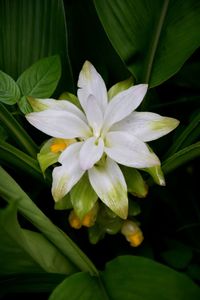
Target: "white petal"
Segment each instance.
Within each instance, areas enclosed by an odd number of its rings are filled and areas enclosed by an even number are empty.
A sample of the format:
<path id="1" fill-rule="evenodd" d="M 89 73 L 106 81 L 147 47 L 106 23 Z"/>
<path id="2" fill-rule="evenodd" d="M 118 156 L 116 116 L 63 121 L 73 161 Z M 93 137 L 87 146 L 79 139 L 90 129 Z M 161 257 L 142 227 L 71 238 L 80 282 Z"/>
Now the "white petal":
<path id="1" fill-rule="evenodd" d="M 81 104 L 84 110 L 86 109 L 88 96 L 91 95 L 95 96 L 95 98 L 96 98 L 100 108 L 101 108 L 102 112 L 105 110 L 107 103 L 107 92 L 106 87 L 104 81 L 101 76 L 96 70 L 92 64 L 88 61 L 86 61 L 83 66 L 81 71 L 79 75 L 78 84 L 79 89 L 78 90 L 78 97 Z"/>
<path id="2" fill-rule="evenodd" d="M 127 133 L 123 132 L 119 132 L 109 132 L 106 136 L 105 146 L 104 150 L 107 154 L 110 157 L 117 162 L 123 165 L 136 168 L 143 168 L 155 166 L 161 164 L 157 156 L 149 150 L 145 143 L 141 141 L 137 138 Z"/>
<path id="3" fill-rule="evenodd" d="M 85 141 L 80 151 L 80 157 L 79 155 L 80 160 L 80 164 L 82 169 L 85 170 L 92 168 L 95 163 L 99 161 L 102 156 L 104 149 L 104 143 L 102 139 L 101 138 L 97 140 L 95 137 L 91 137 Z"/>
<path id="4" fill-rule="evenodd" d="M 159 138 L 167 134 L 177 127 L 179 123 L 179 121 L 173 118 L 165 117 L 159 115 L 159 114 L 148 112 L 133 112 L 132 114 L 127 117 L 123 120 L 113 125 L 111 129 L 113 131 L 123 131 L 128 132 L 133 135 L 137 137 L 141 140 L 145 142 L 151 141 Z"/>
<path id="5" fill-rule="evenodd" d="M 82 145 L 82 143 L 76 143 L 71 145 L 60 155 L 59 161 L 63 163 L 62 166 L 56 167 L 53 171 L 53 175 L 52 194 L 55 201 L 58 201 L 64 197 L 79 180 L 82 176 L 84 174 L 84 170 L 81 169 L 78 158 L 80 149 Z"/>
<path id="6" fill-rule="evenodd" d="M 93 130 L 93 134 L 97 137 L 101 134 L 100 133 L 102 127 L 103 121 L 103 114 L 96 99 L 93 95 L 89 95 L 88 99 L 87 100 L 87 104 L 85 110 L 86 115 L 88 120 L 89 125 L 91 126 Z"/>
<path id="7" fill-rule="evenodd" d="M 44 111 L 32 113 L 26 115 L 27 120 L 34 126 L 41 131 L 53 137 L 67 139 L 79 137 L 86 137 L 91 133 L 90 129 L 86 123 L 77 116 L 76 115 L 66 111 L 50 110 L 44 110 Z"/>
<path id="8" fill-rule="evenodd" d="M 35 112 L 36 110 L 37 112 L 49 109 L 51 110 L 66 111 L 72 113 L 84 121 L 87 122 L 84 113 L 76 106 L 70 102 L 66 100 L 45 99 L 37 99 L 30 97 L 29 96 L 29 101 Z"/>
<path id="9" fill-rule="evenodd" d="M 127 187 L 125 182 L 124 177 L 118 165 L 114 161 L 109 158 L 107 158 L 104 165 L 95 166 L 88 171 L 90 183 L 97 194 L 102 201 L 106 205 L 116 214 L 125 220 L 127 218 L 128 208 Z"/>
<path id="10" fill-rule="evenodd" d="M 105 115 L 105 126 L 104 124 L 105 130 L 106 130 L 111 127 L 114 123 L 118 122 L 128 116 L 134 110 L 139 106 L 145 95 L 146 94 L 148 85 L 146 84 L 142 84 L 131 87 L 128 89 L 117 94 L 109 103 L 106 110 Z"/>

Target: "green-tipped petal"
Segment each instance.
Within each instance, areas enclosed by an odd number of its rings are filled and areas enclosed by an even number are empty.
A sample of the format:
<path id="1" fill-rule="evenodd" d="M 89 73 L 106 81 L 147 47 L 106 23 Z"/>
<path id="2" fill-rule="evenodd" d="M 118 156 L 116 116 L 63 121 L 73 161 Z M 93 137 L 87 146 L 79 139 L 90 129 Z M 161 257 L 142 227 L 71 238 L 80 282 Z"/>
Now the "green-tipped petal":
<path id="1" fill-rule="evenodd" d="M 143 99 L 147 91 L 148 85 L 146 84 L 139 84 L 119 93 L 109 102 L 105 112 L 104 129 L 106 131 L 114 124 L 122 120 L 129 115 L 139 106 Z"/>
<path id="2" fill-rule="evenodd" d="M 129 167 L 138 168 L 142 168 L 155 166 L 161 164 L 158 158 L 155 154 L 150 151 L 146 144 L 137 138 L 133 136 L 128 133 L 123 132 L 119 132 L 109 132 L 106 136 L 105 151 L 110 158 L 121 164 Z"/>
<path id="3" fill-rule="evenodd" d="M 47 99 L 40 99 L 31 97 L 27 97 L 28 99 L 28 101 L 32 108 L 34 112 L 38 112 L 43 111 L 48 109 L 51 110 L 60 111 L 64 111 L 69 112 L 73 114 L 85 122 L 86 122 L 86 118 L 83 112 L 75 105 L 69 101 L 67 100 L 63 100 Z"/>
<path id="4" fill-rule="evenodd" d="M 111 129 L 113 131 L 122 131 L 127 132 L 134 136 L 139 138 L 142 141 L 146 142 L 150 141 L 155 140 L 167 134 L 173 130 L 179 125 L 179 121 L 178 120 L 173 118 L 160 116 L 159 114 L 148 112 L 133 112 L 133 113 L 123 120 L 115 124 Z"/>
<path id="5" fill-rule="evenodd" d="M 75 143 L 70 145 L 67 149 L 63 151 L 59 158 L 59 162 L 63 165 L 55 168 L 54 168 L 52 176 L 53 176 L 52 190 L 52 194 L 55 201 L 58 201 L 63 198 L 80 179 L 83 175 L 85 171 L 81 169 L 79 163 L 79 152 L 82 145 L 81 141 L 80 143 Z"/>
<path id="6" fill-rule="evenodd" d="M 88 61 L 86 61 L 83 66 L 81 71 L 79 75 L 78 84 L 79 89 L 78 90 L 78 97 L 82 107 L 85 111 L 87 108 L 87 100 L 89 95 L 93 95 L 96 99 L 98 102 L 100 108 L 101 108 L 102 112 L 106 110 L 105 109 L 107 104 L 107 90 L 104 81 L 101 76 L 96 70 L 92 64 Z"/>
<path id="7" fill-rule="evenodd" d="M 90 183 L 97 194 L 102 201 L 106 205 L 116 214 L 123 219 L 127 219 L 128 208 L 127 187 L 125 182 L 124 177 L 118 165 L 114 161 L 109 158 L 107 158 L 103 164 L 95 166 L 88 171 Z"/>
<path id="8" fill-rule="evenodd" d="M 157 165 L 159 166 L 156 166 L 148 168 L 142 169 L 151 175 L 155 183 L 156 183 L 161 186 L 165 186 L 166 185 L 164 175 L 162 171 L 161 166 Z"/>
<path id="9" fill-rule="evenodd" d="M 133 87 L 134 82 L 133 77 L 131 77 L 123 81 L 121 81 L 112 86 L 108 91 L 108 99 L 110 100 L 119 93 L 131 87 L 132 85 Z"/>
<path id="10" fill-rule="evenodd" d="M 84 217 L 93 207 L 98 198 L 97 194 L 95 192 L 91 186 L 91 185 L 88 179 L 88 175 L 86 173 L 80 180 L 72 189 L 70 193 L 72 204 L 75 212 L 81 221 Z"/>
<path id="11" fill-rule="evenodd" d="M 29 123 L 41 131 L 53 137 L 59 138 L 68 139 L 79 137 L 86 137 L 92 133 L 88 125 L 80 118 L 74 114 L 70 112 L 63 110 L 48 109 L 40 112 L 31 113 L 25 116 Z"/>

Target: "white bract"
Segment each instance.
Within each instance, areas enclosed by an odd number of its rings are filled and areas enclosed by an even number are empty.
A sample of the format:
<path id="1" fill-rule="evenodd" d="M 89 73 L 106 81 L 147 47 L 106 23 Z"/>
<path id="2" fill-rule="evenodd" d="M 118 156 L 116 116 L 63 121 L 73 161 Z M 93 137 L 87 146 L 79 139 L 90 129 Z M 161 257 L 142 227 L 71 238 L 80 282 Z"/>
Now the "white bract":
<path id="1" fill-rule="evenodd" d="M 31 124 L 51 137 L 66 139 L 75 139 L 76 142 L 69 145 L 60 155 L 58 161 L 61 165 L 54 168 L 53 173 L 52 195 L 55 201 L 58 201 L 64 197 L 80 179 L 86 171 L 88 171 L 89 181 L 99 198 L 113 211 L 122 218 L 126 219 L 128 209 L 127 186 L 122 172 L 117 163 L 130 167 L 137 168 L 147 168 L 161 164 L 158 158 L 148 147 L 145 142 L 154 140 L 168 133 L 176 127 L 179 122 L 175 119 L 161 116 L 157 114 L 148 112 L 135 112 L 135 110 L 141 103 L 147 91 L 147 84 L 139 84 L 119 92 L 112 99 L 108 100 L 108 96 L 105 84 L 102 78 L 91 63 L 86 60 L 80 73 L 78 81 L 78 98 L 82 107 L 82 111 L 73 104 L 66 100 L 42 99 L 37 99 L 38 107 L 43 107 L 42 111 L 30 113 L 26 117 Z"/>

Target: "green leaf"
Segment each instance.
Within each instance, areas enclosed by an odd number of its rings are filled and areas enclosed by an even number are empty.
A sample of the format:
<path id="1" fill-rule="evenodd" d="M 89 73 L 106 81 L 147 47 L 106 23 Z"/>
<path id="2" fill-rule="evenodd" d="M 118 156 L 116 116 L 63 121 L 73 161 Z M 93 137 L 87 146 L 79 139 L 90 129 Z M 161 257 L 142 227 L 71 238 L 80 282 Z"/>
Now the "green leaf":
<path id="1" fill-rule="evenodd" d="M 66 278 L 66 275 L 61 274 L 43 273 L 30 273 L 32 274 L 26 273 L 27 274 L 14 273 L 14 274 L 6 276 L 2 278 L 0 278 L 0 287 L 1 285 L 0 296 L 10 295 L 8 294 L 11 293 L 34 293 L 51 292 L 60 282 Z"/>
<path id="2" fill-rule="evenodd" d="M 25 96 L 24 96 L 20 98 L 18 102 L 18 105 L 20 110 L 23 114 L 27 114 L 32 112 L 33 111 L 29 102 L 28 101 L 27 97 Z"/>
<path id="3" fill-rule="evenodd" d="M 10 167 L 16 168 L 25 172 L 35 178 L 43 182 L 44 184 L 44 180 L 41 173 L 37 160 L 36 160 L 25 153 L 16 148 L 8 143 L 1 140 L 0 141 L 0 160 L 1 164 L 6 165 Z M 47 181 L 49 184 L 51 181 L 49 177 L 48 176 Z"/>
<path id="4" fill-rule="evenodd" d="M 3 125 L 7 132 L 13 139 L 21 149 L 26 151 L 26 153 L 27 153 L 33 157 L 36 157 L 36 154 L 38 150 L 37 146 L 25 130 L 5 107 L 4 105 L 0 103 L 0 121 L 2 125 Z"/>
<path id="5" fill-rule="evenodd" d="M 115 259 L 107 264 L 106 269 L 102 274 L 103 282 L 108 293 L 113 300 L 120 300 L 124 299 L 129 300 L 158 300 L 156 299 L 170 300 L 174 299 L 178 300 L 199 299 L 200 295 L 200 288 L 192 282 L 188 277 L 177 272 L 165 266 L 146 258 L 133 256 L 123 256 Z"/>
<path id="6" fill-rule="evenodd" d="M 132 85 L 133 87 L 134 81 L 132 77 L 129 78 L 123 81 L 117 83 L 111 87 L 108 91 L 108 97 L 110 101 L 114 96 L 123 91 L 131 87 Z"/>
<path id="7" fill-rule="evenodd" d="M 57 85 L 61 75 L 61 67 L 60 60 L 58 56 L 53 56 L 45 58 L 40 60 L 34 64 L 29 68 L 22 73 L 17 82 L 21 90 L 21 93 L 25 96 L 29 96 L 37 98 L 46 98 L 50 97 L 53 93 Z M 25 104 L 19 106 L 25 111 L 24 106 Z M 26 99 L 27 98 L 23 98 L 23 104 Z M 32 107 L 28 104 L 29 108 Z"/>
<path id="8" fill-rule="evenodd" d="M 141 175 L 140 172 L 133 168 L 126 167 L 122 166 L 124 167 L 121 167 L 123 174 L 124 174 L 127 185 L 128 191 L 129 192 L 135 196 L 141 198 L 143 198 L 147 196 L 148 191 L 148 187 Z"/>
<path id="9" fill-rule="evenodd" d="M 164 174 L 171 172 L 180 166 L 194 159 L 195 158 L 200 156 L 200 142 L 195 143 L 177 152 L 164 161 L 162 167 Z"/>
<path id="10" fill-rule="evenodd" d="M 66 279 L 59 285 L 56 288 L 51 295 L 49 299 L 50 300 L 64 300 L 69 298 L 71 300 L 79 300 L 77 299 L 86 300 L 92 299 L 99 300 L 105 300 L 109 299 L 106 295 L 104 291 L 100 286 L 98 279 L 95 277 L 91 277 L 89 274 L 85 273 L 78 273 Z"/>
<path id="11" fill-rule="evenodd" d="M 200 112 L 197 112 L 192 119 L 190 123 L 182 132 L 179 137 L 176 138 L 176 139 L 168 151 L 167 150 L 166 156 L 170 156 L 175 153 L 182 148 L 183 148 L 190 145 L 191 144 L 200 136 Z"/>
<path id="12" fill-rule="evenodd" d="M 36 1 L 32 0 L 28 1 L 24 0 L 18 0 L 13 2 L 13 0 L 0 0 L 0 20 L 1 36 L 0 59 L 0 69 L 7 73 L 15 79 L 17 79 L 21 74 L 26 69 L 41 58 L 54 55 L 59 55 L 62 62 L 63 76 L 60 84 L 61 90 L 65 89 L 73 91 L 73 80 L 68 51 L 68 38 L 66 25 L 64 4 L 62 0 L 50 0 Z"/>
<path id="13" fill-rule="evenodd" d="M 71 276 L 66 279 L 59 285 L 56 288 L 50 296 L 49 300 L 62 300 L 66 299 L 77 300 L 88 300 L 92 299 L 105 300 L 124 300 L 144 300 L 170 300 L 174 299 L 178 300 L 199 299 L 200 295 L 200 288 L 191 281 L 188 277 L 154 261 L 146 258 L 133 256 L 122 256 L 113 260 L 106 265 L 105 271 L 101 272 L 101 278 L 90 277 L 88 273 L 78 273 Z"/>
<path id="14" fill-rule="evenodd" d="M 9 203 L 17 202 L 17 207 L 18 211 L 22 213 L 45 237 L 55 245 L 66 258 L 66 263 L 68 266 L 68 273 L 73 273 L 76 269 L 76 267 L 81 270 L 90 272 L 92 274 L 99 274 L 95 267 L 89 259 L 63 231 L 55 226 L 32 201 L 28 196 L 13 179 L 1 166 L 0 168 L 0 193 L 2 198 Z"/>
<path id="15" fill-rule="evenodd" d="M 20 226 L 17 220 L 17 213 L 16 204 L 18 203 L 14 203 L 5 209 L 0 210 L 0 233 L 1 237 L 0 254 L 1 252 L 0 259 L 1 268 L 0 273 L 5 274 L 16 272 L 27 272 L 44 271 L 52 273 L 59 273 L 68 274 L 68 266 L 65 262 L 65 257 L 60 253 L 56 247 L 52 244 L 42 235 L 36 232 L 31 231 L 20 228 Z"/>
<path id="16" fill-rule="evenodd" d="M 12 78 L 4 72 L 0 71 L 0 101 L 8 105 L 11 105 L 15 104 L 20 97 L 20 91 L 18 86 Z"/>
<path id="17" fill-rule="evenodd" d="M 169 240 L 167 241 L 168 247 L 169 249 L 164 251 L 160 254 L 161 256 L 168 265 L 176 269 L 181 269 L 179 270 L 186 268 L 192 259 L 193 255 L 191 248 L 175 240 Z"/>
<path id="18" fill-rule="evenodd" d="M 200 37 L 198 28 L 200 27 L 200 3 L 195 0 L 188 1 L 176 0 L 177 1 L 169 0 L 162 1 L 158 0 L 131 0 L 127 1 L 115 0 L 94 0 L 95 6 L 101 22 L 111 42 L 116 50 L 138 82 L 144 82 L 149 83 L 151 87 L 157 86 L 176 73 L 190 56 L 200 45 Z"/>
<path id="19" fill-rule="evenodd" d="M 97 194 L 96 194 L 91 185 L 89 181 L 88 176 L 89 175 L 85 174 L 84 175 L 80 180 L 72 189 L 70 192 L 71 200 L 74 209 L 78 217 L 79 217 L 81 221 L 87 213 L 93 208 L 98 198 Z"/>

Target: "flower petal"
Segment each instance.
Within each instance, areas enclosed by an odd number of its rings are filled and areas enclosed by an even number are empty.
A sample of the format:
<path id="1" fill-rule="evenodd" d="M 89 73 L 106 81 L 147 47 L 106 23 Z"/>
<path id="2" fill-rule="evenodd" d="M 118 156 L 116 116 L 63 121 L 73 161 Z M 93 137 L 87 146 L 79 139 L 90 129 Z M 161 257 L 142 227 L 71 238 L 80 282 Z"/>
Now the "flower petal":
<path id="1" fill-rule="evenodd" d="M 85 108 L 85 112 L 88 120 L 89 125 L 91 126 L 93 130 L 93 134 L 98 137 L 100 134 L 103 122 L 103 114 L 96 99 L 93 95 L 89 95 L 87 100 L 87 104 Z"/>
<path id="2" fill-rule="evenodd" d="M 123 119 L 139 106 L 145 95 L 146 94 L 148 85 L 146 84 L 141 84 L 128 88 L 128 89 L 117 94 L 109 103 L 106 110 L 105 115 L 105 121 L 104 119 L 105 125 L 104 124 L 105 130 L 106 130 L 111 127 L 114 123 L 118 122 Z"/>
<path id="3" fill-rule="evenodd" d="M 91 95 L 95 96 L 99 105 L 100 109 L 101 107 L 102 113 L 105 109 L 107 104 L 107 92 L 106 87 L 104 81 L 101 76 L 96 70 L 92 64 L 88 61 L 86 61 L 83 66 L 79 76 L 78 83 L 78 88 L 79 86 L 78 93 L 78 97 L 81 104 L 84 110 L 86 109 L 88 96 Z"/>
<path id="4" fill-rule="evenodd" d="M 155 154 L 151 152 L 145 143 L 141 141 L 137 138 L 127 133 L 123 132 L 119 132 L 110 132 L 106 135 L 106 139 L 105 143 L 106 147 L 104 148 L 107 155 L 117 162 L 123 165 L 136 168 L 143 168 L 155 166 L 161 164 L 158 158 Z"/>
<path id="5" fill-rule="evenodd" d="M 97 140 L 95 137 L 91 137 L 85 141 L 80 151 L 80 157 L 79 155 L 80 160 L 80 164 L 82 169 L 85 170 L 87 170 L 93 167 L 94 164 L 99 161 L 102 156 L 104 149 L 104 143 L 102 139 L 101 138 Z"/>
<path id="6" fill-rule="evenodd" d="M 84 174 L 84 170 L 82 170 L 79 164 L 79 160 L 78 158 L 80 149 L 82 145 L 82 143 L 74 143 L 76 144 L 71 144 L 61 155 L 58 161 L 63 163 L 62 166 L 56 167 L 53 171 L 53 175 L 52 194 L 55 201 L 58 201 L 64 197 L 79 180 L 83 175 Z"/>
<path id="7" fill-rule="evenodd" d="M 84 121 L 87 122 L 84 114 L 77 106 L 66 100 L 45 99 L 37 99 L 32 97 L 28 97 L 28 100 L 34 111 L 34 112 L 38 112 L 49 109 L 51 110 L 66 111 L 72 113 Z"/>
<path id="8" fill-rule="evenodd" d="M 167 117 L 160 116 L 159 114 L 148 112 L 133 112 L 132 114 L 127 117 L 123 120 L 113 125 L 114 126 L 110 129 L 113 131 L 121 131 L 128 132 L 134 136 L 138 137 L 141 140 L 145 142 L 151 141 L 159 138 L 167 134 L 177 127 L 179 123 L 180 122 L 176 119 Z"/>
<path id="9" fill-rule="evenodd" d="M 39 112 L 31 113 L 27 115 L 26 114 L 26 119 L 35 127 L 41 131 L 53 137 L 67 139 L 79 137 L 86 137 L 91 133 L 90 129 L 86 123 L 77 116 L 76 115 L 66 111 L 52 110 L 54 109 L 50 110 L 46 110 Z"/>
<path id="10" fill-rule="evenodd" d="M 128 208 L 127 188 L 125 182 L 124 177 L 118 165 L 114 161 L 109 158 L 107 158 L 104 165 L 95 166 L 88 171 L 90 183 L 97 194 L 104 204 L 108 206 L 113 212 L 125 220 L 127 218 Z"/>

